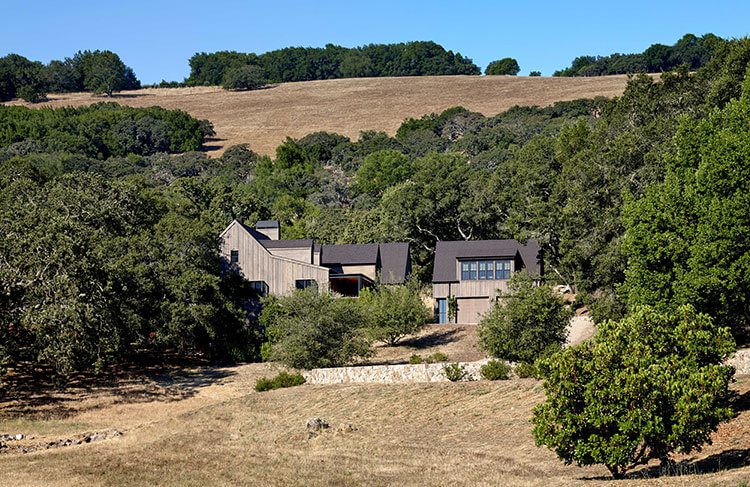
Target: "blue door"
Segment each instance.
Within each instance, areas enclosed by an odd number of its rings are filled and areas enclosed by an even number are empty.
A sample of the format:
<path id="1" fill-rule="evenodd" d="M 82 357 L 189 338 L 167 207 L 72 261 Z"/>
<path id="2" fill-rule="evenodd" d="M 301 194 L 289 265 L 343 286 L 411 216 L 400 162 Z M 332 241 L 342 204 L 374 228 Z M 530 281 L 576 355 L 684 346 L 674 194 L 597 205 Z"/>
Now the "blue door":
<path id="1" fill-rule="evenodd" d="M 438 324 L 444 324 L 448 323 L 447 310 L 447 301 L 444 297 L 437 300 L 438 304 Z"/>

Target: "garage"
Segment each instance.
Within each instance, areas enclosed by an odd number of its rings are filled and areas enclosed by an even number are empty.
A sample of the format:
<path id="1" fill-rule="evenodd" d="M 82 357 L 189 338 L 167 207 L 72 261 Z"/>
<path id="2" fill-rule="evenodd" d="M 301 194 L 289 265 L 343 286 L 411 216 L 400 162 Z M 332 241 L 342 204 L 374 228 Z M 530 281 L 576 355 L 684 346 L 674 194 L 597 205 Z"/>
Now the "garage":
<path id="1" fill-rule="evenodd" d="M 482 315 L 489 311 L 491 307 L 491 303 L 489 297 L 472 297 L 470 298 L 457 298 L 456 302 L 457 306 L 457 323 L 462 324 L 478 324 L 481 319 Z"/>

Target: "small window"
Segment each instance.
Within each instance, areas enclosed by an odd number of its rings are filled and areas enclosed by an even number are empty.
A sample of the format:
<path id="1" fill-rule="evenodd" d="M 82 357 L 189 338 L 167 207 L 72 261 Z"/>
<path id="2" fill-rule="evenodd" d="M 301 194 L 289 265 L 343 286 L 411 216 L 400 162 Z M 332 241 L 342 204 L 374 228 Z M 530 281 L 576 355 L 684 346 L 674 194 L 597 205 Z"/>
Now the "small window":
<path id="1" fill-rule="evenodd" d="M 471 263 L 470 261 L 470 275 L 469 279 L 472 280 L 477 280 L 477 267 L 478 263 L 476 261 L 472 261 Z"/>
<path id="2" fill-rule="evenodd" d="M 464 280 L 470 280 L 469 262 L 461 262 L 461 279 Z"/>
<path id="3" fill-rule="evenodd" d="M 300 279 L 302 280 L 297 280 L 295 281 L 295 285 L 296 289 L 306 289 L 310 287 L 314 287 L 317 288 L 317 281 L 313 279 Z"/>
<path id="4" fill-rule="evenodd" d="M 479 280 L 486 280 L 488 276 L 487 269 L 487 264 L 489 264 L 485 261 L 480 261 L 478 266 L 479 268 Z"/>
<path id="5" fill-rule="evenodd" d="M 239 259 L 239 254 L 238 250 L 231 250 L 230 255 L 230 264 L 237 264 Z"/>
<path id="6" fill-rule="evenodd" d="M 510 279 L 511 275 L 511 260 L 499 260 L 495 262 L 495 279 L 500 280 L 505 280 Z"/>
<path id="7" fill-rule="evenodd" d="M 250 287 L 257 292 L 258 292 L 259 295 L 263 296 L 267 296 L 269 290 L 268 285 L 264 282 L 266 281 L 250 281 Z"/>

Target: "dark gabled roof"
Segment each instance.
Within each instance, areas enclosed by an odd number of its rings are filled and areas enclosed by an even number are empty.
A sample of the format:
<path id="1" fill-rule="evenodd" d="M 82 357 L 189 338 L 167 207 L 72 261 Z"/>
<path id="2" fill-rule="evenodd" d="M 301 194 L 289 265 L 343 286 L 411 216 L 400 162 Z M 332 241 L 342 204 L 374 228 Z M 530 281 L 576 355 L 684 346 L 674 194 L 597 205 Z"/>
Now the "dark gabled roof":
<path id="1" fill-rule="evenodd" d="M 408 273 L 410 272 L 409 257 L 409 244 L 402 242 L 396 242 L 392 243 L 385 243 L 379 244 L 381 261 L 381 269 L 380 282 L 386 284 L 396 284 L 404 282 Z"/>
<path id="2" fill-rule="evenodd" d="M 476 241 L 441 241 L 437 242 L 434 261 L 433 276 L 433 282 L 457 282 L 458 278 L 456 274 L 456 260 L 472 258 L 514 258 L 519 255 L 526 269 L 533 275 L 539 275 L 541 267 L 539 244 L 534 240 L 530 240 L 524 245 L 515 240 L 480 240 Z"/>
<path id="3" fill-rule="evenodd" d="M 261 220 L 256 223 L 255 228 L 257 229 L 276 228 L 280 228 L 280 224 L 278 220 Z"/>
<path id="4" fill-rule="evenodd" d="M 378 259 L 378 244 L 339 244 L 335 245 L 321 245 L 321 265 L 347 265 L 370 264 L 376 264 Z"/>

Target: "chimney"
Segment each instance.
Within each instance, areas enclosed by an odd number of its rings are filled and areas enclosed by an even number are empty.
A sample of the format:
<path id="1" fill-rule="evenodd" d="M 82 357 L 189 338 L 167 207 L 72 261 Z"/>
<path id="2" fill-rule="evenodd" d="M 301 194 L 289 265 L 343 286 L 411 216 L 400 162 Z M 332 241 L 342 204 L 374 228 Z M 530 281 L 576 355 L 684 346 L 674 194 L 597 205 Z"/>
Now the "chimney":
<path id="1" fill-rule="evenodd" d="M 259 232 L 265 235 L 272 240 L 280 240 L 280 225 L 279 221 L 275 220 L 263 220 L 256 222 L 255 229 Z"/>

